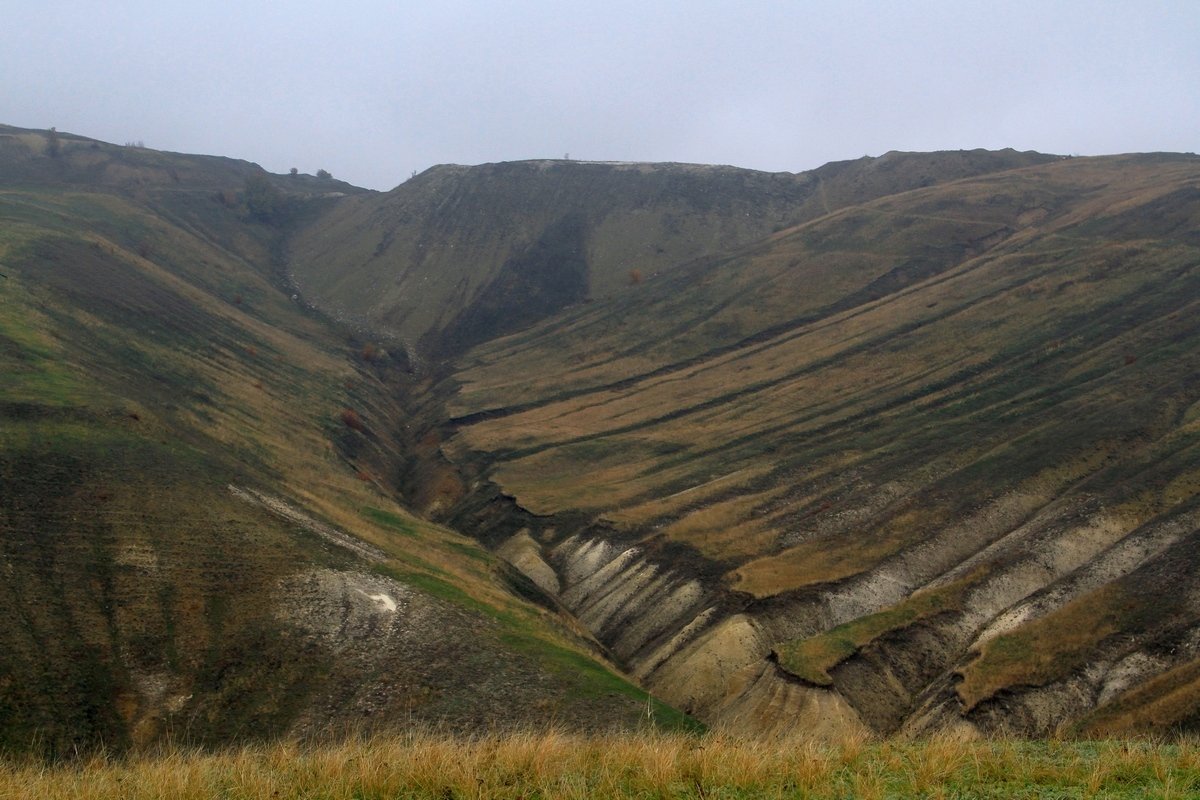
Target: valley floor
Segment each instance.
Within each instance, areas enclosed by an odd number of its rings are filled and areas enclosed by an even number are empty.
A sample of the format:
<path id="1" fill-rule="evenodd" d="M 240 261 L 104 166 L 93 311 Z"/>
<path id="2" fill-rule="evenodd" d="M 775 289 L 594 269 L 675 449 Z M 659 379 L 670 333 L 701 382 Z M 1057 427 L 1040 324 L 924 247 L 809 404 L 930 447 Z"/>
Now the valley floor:
<path id="1" fill-rule="evenodd" d="M 951 798 L 1186 798 L 1200 795 L 1200 740 L 1057 741 L 967 741 L 948 739 L 879 742 L 854 738 L 831 744 L 809 740 L 767 741 L 654 733 L 585 737 L 549 732 L 457 739 L 426 733 L 324 745 L 266 744 L 218 753 L 176 750 L 125 759 L 94 758 L 67 765 L 0 762 L 0 798 L 236 798 L 328 798 L 332 800 L 379 798 L 848 798 L 938 797 Z"/>

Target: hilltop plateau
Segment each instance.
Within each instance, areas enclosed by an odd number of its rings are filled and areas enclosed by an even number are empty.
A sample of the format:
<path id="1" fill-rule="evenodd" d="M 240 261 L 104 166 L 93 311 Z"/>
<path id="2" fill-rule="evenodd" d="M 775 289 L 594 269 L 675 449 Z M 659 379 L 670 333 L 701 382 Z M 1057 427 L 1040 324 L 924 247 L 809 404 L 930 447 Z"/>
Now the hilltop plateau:
<path id="1" fill-rule="evenodd" d="M 176 736 L 206 743 L 358 725 L 558 723 L 581 728 L 634 727 L 646 711 L 664 725 L 694 724 L 650 695 L 706 723 L 749 733 L 1111 734 L 1200 727 L 1200 157 L 1175 153 L 1073 158 L 1009 151 L 890 153 L 791 175 L 701 165 L 535 161 L 433 168 L 382 194 L 317 177 L 271 175 L 246 162 L 110 145 L 71 135 L 0 127 L 0 587 L 12 612 L 0 625 L 0 744 L 11 750 L 115 742 L 128 747 Z"/>

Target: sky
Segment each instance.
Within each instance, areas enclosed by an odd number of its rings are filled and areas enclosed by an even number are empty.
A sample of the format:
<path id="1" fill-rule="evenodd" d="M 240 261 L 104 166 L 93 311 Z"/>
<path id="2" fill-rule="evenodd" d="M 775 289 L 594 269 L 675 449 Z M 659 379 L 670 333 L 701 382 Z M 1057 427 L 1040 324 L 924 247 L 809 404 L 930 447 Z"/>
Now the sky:
<path id="1" fill-rule="evenodd" d="M 1002 148 L 1082 155 L 1161 150 L 1200 151 L 1200 1 L 1008 2 L 756 2 L 578 0 L 574 2 L 399 1 L 290 2 L 137 0 L 6 2 L 0 35 L 0 123 L 70 132 L 116 143 L 139 141 L 157 149 L 245 158 L 275 172 L 324 170 L 357 185 L 386 190 L 434 164 L 546 158 L 714 163 L 790 172 L 894 150 Z"/>

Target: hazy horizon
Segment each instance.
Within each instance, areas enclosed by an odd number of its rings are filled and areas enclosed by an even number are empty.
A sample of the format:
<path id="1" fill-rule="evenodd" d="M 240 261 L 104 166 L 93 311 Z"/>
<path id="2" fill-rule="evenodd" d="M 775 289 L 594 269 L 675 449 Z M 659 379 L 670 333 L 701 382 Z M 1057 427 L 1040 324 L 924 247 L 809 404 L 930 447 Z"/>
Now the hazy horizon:
<path id="1" fill-rule="evenodd" d="M 23 127 L 50 128 L 119 143 L 142 140 L 149 148 L 247 158 L 274 172 L 329 170 L 337 179 L 384 190 L 433 165 L 545 158 L 712 163 L 773 171 L 797 171 L 892 150 L 1016 149 L 1082 155 L 1138 151 L 1194 151 L 1199 122 L 1200 15 L 1190 3 L 1166 2 L 1133 6 L 1076 2 L 996 4 L 924 2 L 910 4 L 610 3 L 568 7 L 547 3 L 452 2 L 436 7 L 378 2 L 277 5 L 219 2 L 184 8 L 135 1 L 118 7 L 86 2 L 67 2 L 10 10 L 10 33 L 0 59 L 8 84 L 0 105 L 0 122 Z"/>

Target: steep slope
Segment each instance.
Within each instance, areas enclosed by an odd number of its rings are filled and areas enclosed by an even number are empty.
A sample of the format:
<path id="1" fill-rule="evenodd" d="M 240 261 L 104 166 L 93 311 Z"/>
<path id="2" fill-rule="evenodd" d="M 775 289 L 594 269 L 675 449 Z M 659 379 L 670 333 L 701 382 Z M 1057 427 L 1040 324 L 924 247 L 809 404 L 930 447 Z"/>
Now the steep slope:
<path id="1" fill-rule="evenodd" d="M 844 205 L 947 180 L 1046 161 L 1052 157 L 1031 153 L 973 151 L 929 154 L 892 153 L 881 158 L 839 163 L 798 175 L 699 165 L 541 161 L 434 167 L 388 193 L 347 199 L 300 233 L 290 244 L 292 275 L 308 299 L 324 309 L 401 340 L 410 352 L 436 359 L 529 325 L 574 304 L 636 290 L 642 282 L 701 256 L 723 252 Z"/>
<path id="2" fill-rule="evenodd" d="M 1195 664 L 1200 662 L 1200 404 L 1200 158 L 1149 155 L 1060 160 L 895 194 L 846 207 L 724 256 L 695 260 L 630 290 L 473 349 L 441 387 L 453 435 L 441 450 L 461 468 L 496 484 L 488 515 L 476 499 L 461 504 L 457 524 L 553 570 L 563 599 L 655 693 L 706 719 L 761 730 L 863 727 L 878 731 L 946 729 L 1043 734 L 1072 723 L 1080 730 L 1110 731 L 1200 724 Z"/>
<path id="3" fill-rule="evenodd" d="M 394 480 L 406 419 L 392 382 L 404 378 L 404 360 L 348 336 L 299 304 L 276 266 L 282 229 L 350 188 L 303 177 L 268 176 L 252 164 L 107 145 L 77 136 L 3 128 L 0 136 L 0 555 L 0 750 L 63 753 L 100 745 L 117 750 L 172 739 L 211 743 L 429 722 L 460 728 L 546 722 L 589 729 L 642 724 L 649 708 L 672 724 L 682 719 L 615 674 L 596 645 L 535 586 L 467 538 L 417 518 L 400 506 Z"/>

